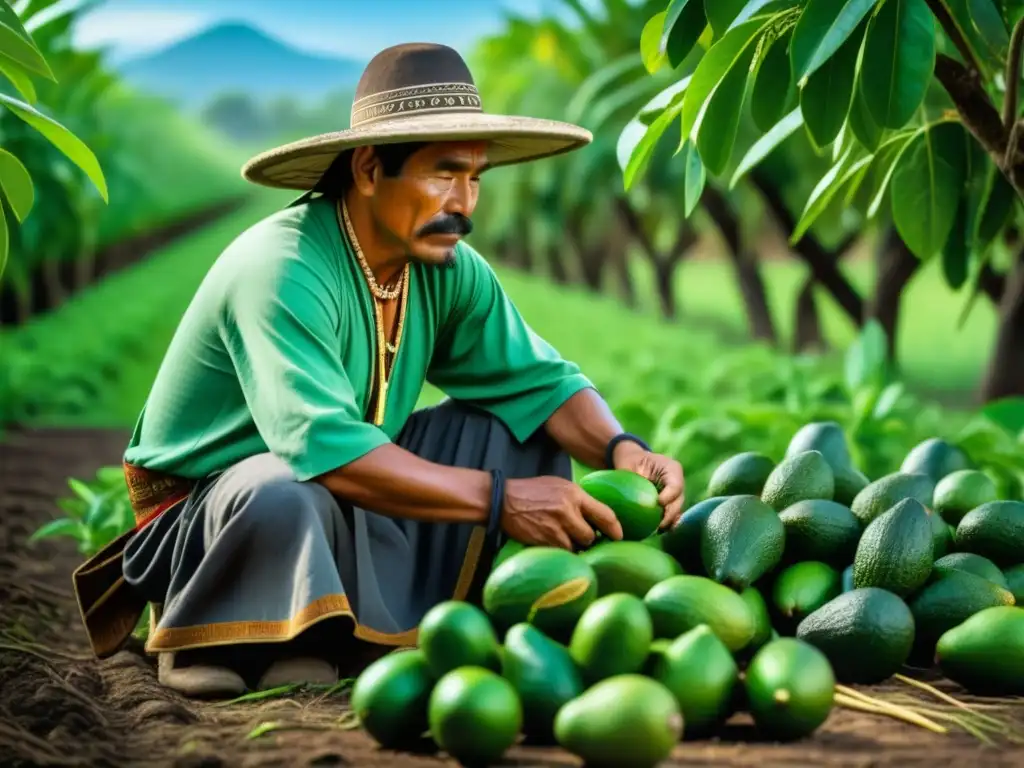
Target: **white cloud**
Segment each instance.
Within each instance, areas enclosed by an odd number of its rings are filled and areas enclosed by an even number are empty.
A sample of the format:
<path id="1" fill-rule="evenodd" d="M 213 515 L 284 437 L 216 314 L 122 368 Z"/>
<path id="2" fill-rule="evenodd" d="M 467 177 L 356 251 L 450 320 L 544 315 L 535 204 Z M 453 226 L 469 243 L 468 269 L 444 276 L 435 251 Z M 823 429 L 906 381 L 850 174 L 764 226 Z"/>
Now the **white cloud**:
<path id="1" fill-rule="evenodd" d="M 172 10 L 164 8 L 147 8 L 141 7 L 129 9 L 116 7 L 102 6 L 85 15 L 76 25 L 74 34 L 76 46 L 112 46 L 121 54 L 137 54 L 160 48 L 192 34 L 208 25 L 211 20 L 211 15 L 197 10 Z"/>

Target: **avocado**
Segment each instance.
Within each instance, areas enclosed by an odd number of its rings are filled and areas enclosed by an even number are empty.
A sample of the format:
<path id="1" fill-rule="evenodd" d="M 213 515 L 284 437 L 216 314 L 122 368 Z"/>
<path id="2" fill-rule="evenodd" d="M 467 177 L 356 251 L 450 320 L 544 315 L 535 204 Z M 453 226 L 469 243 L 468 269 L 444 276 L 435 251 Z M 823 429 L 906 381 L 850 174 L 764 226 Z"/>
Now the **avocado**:
<path id="1" fill-rule="evenodd" d="M 523 550 L 527 545 L 513 539 L 507 539 L 495 556 L 491 565 L 491 572 L 495 569 L 511 556 Z"/>
<path id="2" fill-rule="evenodd" d="M 704 573 L 701 555 L 701 538 L 705 522 L 712 512 L 729 497 L 719 496 L 705 499 L 684 512 L 675 526 L 662 534 L 664 551 L 673 556 L 685 572 L 698 575 Z"/>
<path id="3" fill-rule="evenodd" d="M 428 708 L 430 732 L 436 744 L 462 765 L 489 765 L 498 761 L 514 743 L 522 728 L 523 714 L 522 705 L 511 683 L 493 671 L 479 667 L 466 666 L 450 671 L 438 680 L 431 694 Z"/>
<path id="4" fill-rule="evenodd" d="M 756 452 L 744 452 L 731 457 L 717 467 L 711 476 L 707 488 L 707 493 L 711 496 L 760 495 L 766 481 L 776 463 L 766 455 Z"/>
<path id="5" fill-rule="evenodd" d="M 789 562 L 812 560 L 822 561 L 841 568 L 851 562 L 861 535 L 861 525 L 848 507 L 834 501 L 824 500 L 805 500 L 794 503 L 778 514 L 785 528 L 785 559 Z"/>
<path id="6" fill-rule="evenodd" d="M 599 597 L 619 592 L 629 593 L 642 598 L 653 585 L 671 576 L 680 574 L 683 570 L 672 556 L 660 550 L 653 550 L 643 542 L 625 541 L 604 541 L 577 555 L 592 567 L 597 576 Z"/>
<path id="7" fill-rule="evenodd" d="M 834 487 L 833 500 L 843 505 L 850 506 L 856 497 L 870 482 L 869 478 L 856 468 L 847 467 L 834 470 Z"/>
<path id="8" fill-rule="evenodd" d="M 1024 564 L 1020 564 L 1009 568 L 1004 571 L 1007 587 L 1015 597 L 1016 604 L 1024 607 Z"/>
<path id="9" fill-rule="evenodd" d="M 900 472 L 908 474 L 923 474 L 928 476 L 934 485 L 944 477 L 959 470 L 972 468 L 970 460 L 960 448 L 940 438 L 930 438 L 918 444 L 908 453 L 900 467 Z"/>
<path id="10" fill-rule="evenodd" d="M 526 621 L 536 626 L 557 641 L 567 641 L 578 619 L 597 596 L 597 576 L 589 564 L 579 556 L 566 550 L 553 547 L 530 546 L 511 556 L 489 574 L 483 586 L 482 597 L 483 607 L 499 631 L 505 631 L 516 623 Z"/>
<path id="11" fill-rule="evenodd" d="M 597 768 L 617 768 L 624 765 L 633 768 L 653 768 L 666 760 L 683 733 L 684 719 L 675 698 L 667 688 L 657 681 L 641 675 L 629 674 L 610 677 L 596 684 L 561 709 L 556 717 L 555 730 L 558 743 L 569 752 L 581 758 L 585 765 Z"/>
<path id="12" fill-rule="evenodd" d="M 661 656 L 650 676 L 664 685 L 677 700 L 685 723 L 684 729 L 686 738 L 707 736 L 731 714 L 734 692 L 739 680 L 739 669 L 730 651 L 705 623 L 677 637 Z"/>
<path id="13" fill-rule="evenodd" d="M 762 500 L 776 511 L 780 511 L 799 501 L 810 499 L 832 499 L 834 491 L 834 472 L 821 453 L 817 451 L 806 451 L 786 458 L 776 466 L 767 479 L 761 495 Z"/>
<path id="14" fill-rule="evenodd" d="M 931 666 L 936 643 L 941 635 L 985 608 L 1003 605 L 1014 605 L 1014 597 L 1008 590 L 987 579 L 970 572 L 951 570 L 920 590 L 908 604 L 915 620 L 915 637 L 913 657 L 927 667 Z"/>
<path id="15" fill-rule="evenodd" d="M 844 569 L 841 575 L 842 592 L 848 592 L 855 589 L 853 578 L 853 565 L 851 564 Z"/>
<path id="16" fill-rule="evenodd" d="M 933 568 L 937 575 L 944 575 L 953 571 L 964 571 L 984 578 L 1004 588 L 1008 588 L 1007 580 L 1003 573 L 991 560 L 972 553 L 962 552 L 947 555 L 935 561 Z"/>
<path id="17" fill-rule="evenodd" d="M 786 741 L 803 738 L 814 732 L 829 717 L 834 701 L 835 677 L 829 661 L 823 653 L 811 645 L 795 638 L 781 638 L 767 644 L 753 658 L 745 673 L 745 689 L 750 713 L 758 730 L 775 740 Z"/>
<path id="18" fill-rule="evenodd" d="M 1005 567 L 1018 563 L 1024 550 L 1024 501 L 999 500 L 985 503 L 969 511 L 961 520 L 957 526 L 955 537 L 957 550 L 978 554 L 990 559 L 998 566 Z"/>
<path id="19" fill-rule="evenodd" d="M 499 643 L 491 622 L 481 609 L 467 602 L 448 600 L 435 605 L 423 616 L 418 629 L 418 646 L 423 653 L 434 676 L 438 678 L 459 666 L 479 666 L 494 670 L 500 669 Z"/>
<path id="20" fill-rule="evenodd" d="M 647 659 L 653 636 L 653 628 L 651 618 L 642 599 L 631 594 L 617 593 L 599 598 L 586 609 L 575 628 L 569 646 L 570 654 L 580 670 L 585 683 L 589 685 L 611 676 L 639 672 Z"/>
<path id="21" fill-rule="evenodd" d="M 751 586 L 740 592 L 740 596 L 746 604 L 754 620 L 755 632 L 753 637 L 742 651 L 743 655 L 748 657 L 772 639 L 773 628 L 769 611 L 767 604 L 761 592 L 758 588 Z"/>
<path id="22" fill-rule="evenodd" d="M 854 560 L 854 587 L 877 587 L 886 589 L 902 597 L 908 596 L 925 584 L 931 574 L 933 563 L 933 548 L 932 531 L 927 510 L 920 502 L 909 498 L 901 501 L 870 523 L 865 530 L 858 545 Z"/>
<path id="23" fill-rule="evenodd" d="M 741 591 L 772 569 L 781 560 L 785 541 L 785 528 L 777 513 L 754 495 L 741 495 L 731 497 L 711 512 L 704 526 L 701 543 L 701 551 L 704 569 L 712 579 Z"/>
<path id="24" fill-rule="evenodd" d="M 951 473 L 942 478 L 936 485 L 933 498 L 933 507 L 947 523 L 956 526 L 965 514 L 976 507 L 988 502 L 997 500 L 997 489 L 991 478 L 982 471 L 966 469 Z"/>
<path id="25" fill-rule="evenodd" d="M 942 635 L 937 643 L 936 660 L 943 674 L 974 693 L 1024 695 L 1024 608 L 1013 606 L 999 606 L 984 609 Z"/>
<path id="26" fill-rule="evenodd" d="M 846 436 L 841 426 L 836 421 L 823 421 L 805 424 L 792 437 L 787 447 L 785 458 L 789 458 L 808 451 L 818 451 L 835 471 L 844 468 L 852 468 L 853 463 Z"/>
<path id="27" fill-rule="evenodd" d="M 915 634 L 914 618 L 909 608 L 901 598 L 889 591 L 872 586 L 843 593 L 827 603 L 801 621 L 796 630 L 796 636 L 820 649 L 828 658 L 839 682 L 868 685 L 882 682 L 898 671 L 910 656 Z"/>
<path id="28" fill-rule="evenodd" d="M 614 469 L 594 471 L 586 475 L 579 481 L 579 485 L 586 493 L 612 509 L 621 525 L 623 533 L 623 540 L 637 541 L 647 538 L 656 532 L 661 522 L 664 511 L 658 501 L 659 490 L 651 481 L 633 471 Z"/>
<path id="29" fill-rule="evenodd" d="M 930 507 L 935 484 L 924 474 L 909 474 L 898 472 L 888 474 L 869 484 L 856 496 L 851 505 L 851 511 L 864 527 L 902 500 L 909 498 L 915 499 L 926 507 Z"/>
<path id="30" fill-rule="evenodd" d="M 733 653 L 742 649 L 753 639 L 757 630 L 754 618 L 745 601 L 733 590 L 708 578 L 690 575 L 680 575 L 669 578 L 651 588 L 644 600 L 652 619 L 655 637 L 673 639 L 702 623 L 707 624 Z"/>
<path id="31" fill-rule="evenodd" d="M 362 727 L 385 749 L 401 749 L 417 745 L 422 741 L 421 735 L 428 729 L 428 703 L 435 681 L 424 654 L 417 648 L 387 654 L 374 661 L 358 675 L 351 693 L 351 706 Z"/>
<path id="32" fill-rule="evenodd" d="M 927 509 L 932 531 L 933 553 L 933 558 L 937 560 L 946 555 L 952 544 L 952 536 L 949 526 L 935 510 Z"/>
<path id="33" fill-rule="evenodd" d="M 826 563 L 815 561 L 807 561 L 792 565 L 781 571 L 774 582 L 772 596 L 773 606 L 783 619 L 783 623 L 794 629 L 799 621 L 841 593 L 841 574 Z"/>
<path id="34" fill-rule="evenodd" d="M 502 675 L 512 684 L 523 706 L 523 732 L 533 743 L 550 743 L 554 740 L 553 723 L 558 710 L 566 703 L 582 693 L 584 686 L 579 670 L 565 647 L 545 635 L 533 625 L 521 623 L 510 628 L 505 637 L 502 656 Z"/>

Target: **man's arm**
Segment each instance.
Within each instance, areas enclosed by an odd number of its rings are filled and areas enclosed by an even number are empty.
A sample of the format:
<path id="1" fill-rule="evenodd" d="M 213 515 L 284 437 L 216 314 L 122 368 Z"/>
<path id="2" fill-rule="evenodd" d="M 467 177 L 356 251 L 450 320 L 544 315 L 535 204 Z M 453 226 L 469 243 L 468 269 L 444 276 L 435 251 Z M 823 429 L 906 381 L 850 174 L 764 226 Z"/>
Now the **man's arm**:
<path id="1" fill-rule="evenodd" d="M 558 445 L 577 461 L 586 466 L 599 469 L 604 468 L 606 448 L 611 440 L 622 433 L 623 429 L 604 400 L 595 389 L 586 388 L 576 393 L 563 403 L 549 418 L 544 425 L 547 432 Z M 616 444 L 613 456 L 615 466 L 622 467 L 645 451 L 639 444 L 627 440 Z"/>

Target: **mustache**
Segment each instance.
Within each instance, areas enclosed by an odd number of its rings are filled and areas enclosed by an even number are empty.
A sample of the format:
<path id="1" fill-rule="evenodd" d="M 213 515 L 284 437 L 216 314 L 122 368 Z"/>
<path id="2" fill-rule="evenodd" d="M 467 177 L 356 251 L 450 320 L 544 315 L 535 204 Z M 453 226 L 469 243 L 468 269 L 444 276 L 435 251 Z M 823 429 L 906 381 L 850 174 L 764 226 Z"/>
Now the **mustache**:
<path id="1" fill-rule="evenodd" d="M 429 221 L 417 232 L 418 236 L 426 236 L 434 234 L 451 234 L 465 236 L 471 233 L 473 229 L 472 221 L 467 217 L 458 213 L 445 214 Z"/>

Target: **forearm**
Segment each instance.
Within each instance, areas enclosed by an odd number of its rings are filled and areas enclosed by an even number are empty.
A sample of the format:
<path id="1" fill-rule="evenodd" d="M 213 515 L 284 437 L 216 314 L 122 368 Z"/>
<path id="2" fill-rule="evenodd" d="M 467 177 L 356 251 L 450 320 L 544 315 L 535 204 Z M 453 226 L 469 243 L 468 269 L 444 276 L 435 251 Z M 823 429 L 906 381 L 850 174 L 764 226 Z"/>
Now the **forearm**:
<path id="1" fill-rule="evenodd" d="M 362 508 L 386 515 L 430 522 L 448 522 L 486 525 L 489 519 L 492 481 L 489 472 L 441 465 L 425 460 L 394 444 L 387 444 L 344 466 L 313 479 L 334 495 Z"/>
<path id="2" fill-rule="evenodd" d="M 595 390 L 587 388 L 577 392 L 558 408 L 545 423 L 545 429 L 552 439 L 576 461 L 591 468 L 605 468 L 605 454 L 609 442 L 624 430 L 603 398 Z M 616 448 L 614 457 L 616 466 L 620 463 L 622 456 L 629 451 L 643 450 L 633 442 L 621 442 Z"/>

